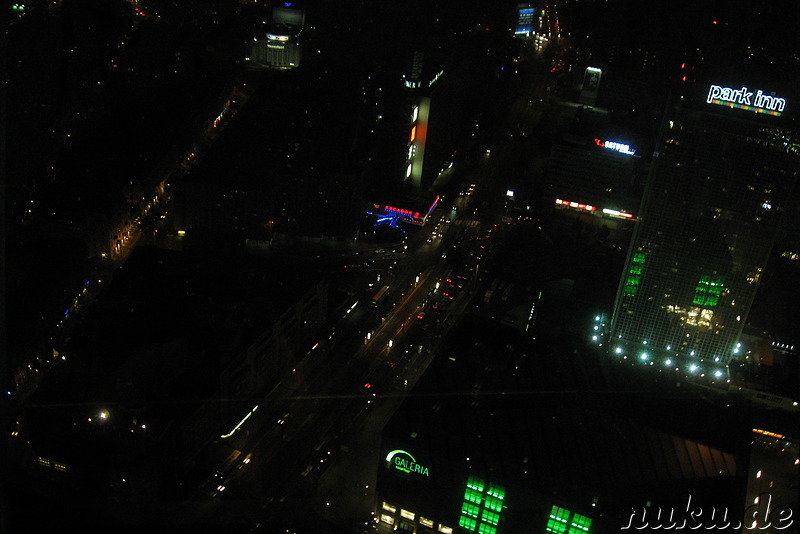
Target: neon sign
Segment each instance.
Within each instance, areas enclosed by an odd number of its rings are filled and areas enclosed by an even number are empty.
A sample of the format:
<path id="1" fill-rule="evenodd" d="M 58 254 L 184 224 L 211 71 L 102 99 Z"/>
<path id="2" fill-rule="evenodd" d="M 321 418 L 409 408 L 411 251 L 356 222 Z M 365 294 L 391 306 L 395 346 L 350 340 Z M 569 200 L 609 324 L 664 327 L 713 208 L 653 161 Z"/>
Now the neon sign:
<path id="1" fill-rule="evenodd" d="M 710 85 L 707 99 L 707 103 L 726 106 L 734 108 L 777 116 L 780 116 L 784 109 L 786 104 L 785 99 L 778 97 L 764 94 L 760 89 L 755 92 L 748 91 L 747 87 L 736 89 L 714 85 Z"/>
<path id="2" fill-rule="evenodd" d="M 575 202 L 567 201 L 560 199 L 555 199 L 555 203 L 558 205 L 561 205 L 587 211 L 593 211 L 597 210 L 597 207 L 590 205 Z"/>
<path id="3" fill-rule="evenodd" d="M 443 69 L 442 71 L 439 71 L 428 83 L 428 87 L 431 87 L 444 73 Z"/>
<path id="4" fill-rule="evenodd" d="M 387 468 L 391 467 L 405 473 L 415 473 L 424 476 L 429 476 L 429 472 L 428 468 L 417 463 L 414 457 L 406 451 L 398 449 L 390 452 L 386 455 Z"/>
<path id="5" fill-rule="evenodd" d="M 420 212 L 415 212 L 410 210 L 399 208 L 394 207 L 386 205 L 382 208 L 386 211 L 390 211 L 418 219 L 420 218 Z"/>
<path id="6" fill-rule="evenodd" d="M 602 211 L 605 214 L 613 216 L 623 218 L 630 219 L 634 216 L 632 214 L 620 211 L 619 210 L 607 209 L 604 208 Z"/>
<path id="7" fill-rule="evenodd" d="M 596 145 L 607 149 L 612 150 L 629 155 L 634 155 L 636 150 L 631 150 L 629 145 L 616 142 L 605 141 L 598 139 L 594 139 Z"/>

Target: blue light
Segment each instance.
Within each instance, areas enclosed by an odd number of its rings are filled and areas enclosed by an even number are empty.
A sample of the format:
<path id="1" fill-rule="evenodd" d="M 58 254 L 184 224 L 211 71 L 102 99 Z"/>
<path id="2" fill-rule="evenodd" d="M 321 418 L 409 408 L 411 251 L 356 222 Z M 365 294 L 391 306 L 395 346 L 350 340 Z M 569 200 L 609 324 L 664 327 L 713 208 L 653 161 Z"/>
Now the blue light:
<path id="1" fill-rule="evenodd" d="M 283 6 L 287 7 L 291 7 L 293 3 L 287 2 L 283 4 L 285 5 Z"/>

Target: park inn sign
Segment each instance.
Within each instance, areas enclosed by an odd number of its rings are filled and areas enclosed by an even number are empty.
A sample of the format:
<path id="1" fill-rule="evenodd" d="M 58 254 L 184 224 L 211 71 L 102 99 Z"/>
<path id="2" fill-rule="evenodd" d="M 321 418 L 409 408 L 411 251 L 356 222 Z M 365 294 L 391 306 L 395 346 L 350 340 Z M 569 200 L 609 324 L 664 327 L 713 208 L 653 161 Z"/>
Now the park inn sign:
<path id="1" fill-rule="evenodd" d="M 405 473 L 412 473 L 427 477 L 429 476 L 429 472 L 428 468 L 417 463 L 415 459 L 411 454 L 403 450 L 397 449 L 388 453 L 386 457 L 387 468 L 393 468 Z"/>
<path id="2" fill-rule="evenodd" d="M 736 89 L 714 85 L 710 85 L 707 97 L 707 103 L 715 104 L 767 114 L 775 116 L 780 116 L 786 105 L 786 99 L 770 95 L 764 94 L 762 90 L 749 91 L 747 87 Z"/>

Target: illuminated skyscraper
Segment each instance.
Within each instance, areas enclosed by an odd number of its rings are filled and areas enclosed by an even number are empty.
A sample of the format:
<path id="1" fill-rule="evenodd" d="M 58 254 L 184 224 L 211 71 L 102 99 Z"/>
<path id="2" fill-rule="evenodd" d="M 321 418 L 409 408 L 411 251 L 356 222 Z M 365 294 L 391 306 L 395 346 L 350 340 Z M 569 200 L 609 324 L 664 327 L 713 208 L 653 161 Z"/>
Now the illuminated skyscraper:
<path id="1" fill-rule="evenodd" d="M 272 22 L 262 24 L 249 46 L 247 60 L 251 68 L 258 69 L 264 69 L 285 70 L 297 68 L 300 64 L 302 55 L 302 36 L 305 20 L 305 10 L 291 2 L 286 2 L 272 8 Z"/>
<path id="2" fill-rule="evenodd" d="M 678 367 L 684 371 L 714 379 L 726 377 L 725 365 L 741 353 L 739 340 L 800 168 L 800 149 L 791 133 L 781 127 L 787 102 L 771 93 L 769 100 L 757 97 L 762 91 L 737 85 L 731 88 L 707 84 L 699 89 L 696 105 L 686 98 L 682 107 L 673 107 L 666 112 L 637 224 L 619 286 L 609 334 L 611 355 L 631 358 L 647 365 Z"/>

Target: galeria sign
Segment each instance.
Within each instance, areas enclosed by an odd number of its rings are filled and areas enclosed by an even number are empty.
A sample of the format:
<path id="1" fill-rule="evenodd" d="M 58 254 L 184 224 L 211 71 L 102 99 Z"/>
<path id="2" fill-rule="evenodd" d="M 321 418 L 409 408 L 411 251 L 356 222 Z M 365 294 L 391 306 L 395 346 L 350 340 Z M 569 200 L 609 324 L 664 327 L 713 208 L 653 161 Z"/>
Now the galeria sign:
<path id="1" fill-rule="evenodd" d="M 397 449 L 388 453 L 386 457 L 387 467 L 392 467 L 400 471 L 407 473 L 413 473 L 428 477 L 429 476 L 429 472 L 428 468 L 417 463 L 414 457 L 406 451 Z"/>
<path id="2" fill-rule="evenodd" d="M 708 103 L 726 106 L 778 116 L 784 110 L 786 103 L 785 99 L 778 97 L 764 94 L 762 90 L 749 91 L 747 87 L 736 89 L 714 85 L 710 85 L 707 100 Z"/>

